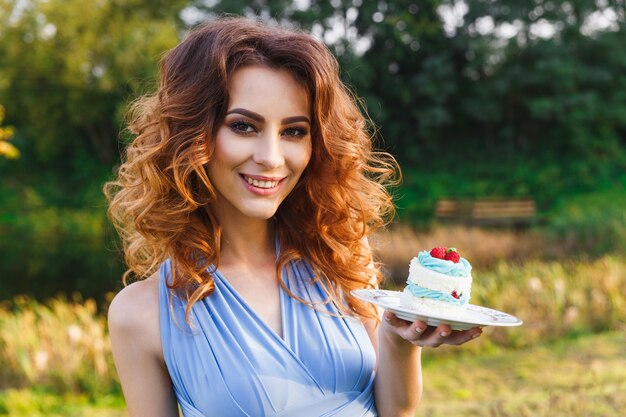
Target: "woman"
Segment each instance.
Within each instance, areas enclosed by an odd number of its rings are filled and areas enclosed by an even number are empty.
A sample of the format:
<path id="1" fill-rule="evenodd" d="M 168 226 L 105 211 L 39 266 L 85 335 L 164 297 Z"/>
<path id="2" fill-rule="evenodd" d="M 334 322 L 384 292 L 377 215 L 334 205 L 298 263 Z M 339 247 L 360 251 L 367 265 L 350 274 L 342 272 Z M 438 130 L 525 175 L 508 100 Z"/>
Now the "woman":
<path id="1" fill-rule="evenodd" d="M 266 26 L 240 18 L 228 18 L 198 27 L 162 59 L 159 93 L 140 99 L 132 109 L 131 129 L 137 136 L 127 149 L 117 180 L 105 186 L 111 217 L 122 236 L 129 272 L 141 278 L 120 291 L 109 308 L 109 323 L 113 352 L 130 416 L 177 416 L 177 402 L 185 416 L 413 416 L 420 399 L 422 387 L 420 362 L 421 346 L 460 344 L 480 334 L 480 328 L 457 333 L 444 326 L 434 329 L 421 322 L 407 323 L 386 312 L 381 324 L 377 310 L 350 295 L 352 289 L 377 287 L 382 275 L 373 261 L 366 237 L 393 213 L 392 202 L 383 184 L 393 178 L 396 166 L 389 155 L 373 152 L 365 121 L 347 89 L 340 82 L 337 62 L 324 46 L 306 34 Z"/>

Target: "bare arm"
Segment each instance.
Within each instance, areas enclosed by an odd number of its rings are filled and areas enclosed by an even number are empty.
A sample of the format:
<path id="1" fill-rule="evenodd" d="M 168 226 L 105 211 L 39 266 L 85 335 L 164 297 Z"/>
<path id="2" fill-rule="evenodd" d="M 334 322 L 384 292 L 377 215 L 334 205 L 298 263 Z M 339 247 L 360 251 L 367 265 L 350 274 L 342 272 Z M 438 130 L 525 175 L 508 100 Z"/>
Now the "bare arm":
<path id="1" fill-rule="evenodd" d="M 411 344 L 389 332 L 382 329 L 387 324 L 383 322 L 377 324 L 374 320 L 364 323 L 377 353 L 377 366 L 374 390 L 378 415 L 382 417 L 389 416 L 398 417 L 413 416 L 421 398 L 422 390 L 421 347 Z M 379 308 L 380 313 L 382 319 L 382 312 Z"/>
<path id="2" fill-rule="evenodd" d="M 147 280 L 134 283 L 127 287 L 117 294 L 110 306 L 108 314 L 108 322 L 114 360 L 126 401 L 130 417 L 178 417 L 179 413 L 171 382 L 163 361 L 160 336 L 158 297 L 158 282 L 154 276 Z"/>
<path id="3" fill-rule="evenodd" d="M 446 325 L 431 327 L 420 321 L 416 321 L 412 323 L 399 319 L 393 313 L 385 312 L 379 325 L 372 321 L 364 323 L 377 352 L 377 371 L 375 383 L 375 399 L 378 413 L 380 417 L 413 417 L 421 399 L 423 388 L 421 361 L 421 353 L 422 347 L 437 347 L 443 344 L 460 345 L 478 336 L 483 332 L 478 328 L 471 329 L 464 331 L 453 331 Z"/>

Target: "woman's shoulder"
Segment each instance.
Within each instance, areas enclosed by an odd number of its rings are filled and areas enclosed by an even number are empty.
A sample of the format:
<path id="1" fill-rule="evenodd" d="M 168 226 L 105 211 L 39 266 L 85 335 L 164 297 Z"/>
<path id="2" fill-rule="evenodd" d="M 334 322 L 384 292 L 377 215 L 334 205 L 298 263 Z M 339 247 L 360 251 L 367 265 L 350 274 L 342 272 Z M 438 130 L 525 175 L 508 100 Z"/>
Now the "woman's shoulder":
<path id="1" fill-rule="evenodd" d="M 153 275 L 146 279 L 134 282 L 127 286 L 115 295 L 110 305 L 108 314 L 110 320 L 112 319 L 122 325 L 131 326 L 143 322 L 142 318 L 148 318 L 155 310 L 158 314 L 158 272 L 155 272 Z"/>
<path id="2" fill-rule="evenodd" d="M 148 278 L 128 285 L 115 295 L 108 309 L 108 323 L 111 335 L 116 334 L 143 344 L 150 350 L 155 349 L 158 353 L 160 349 L 159 316 L 159 274 L 157 272 Z"/>

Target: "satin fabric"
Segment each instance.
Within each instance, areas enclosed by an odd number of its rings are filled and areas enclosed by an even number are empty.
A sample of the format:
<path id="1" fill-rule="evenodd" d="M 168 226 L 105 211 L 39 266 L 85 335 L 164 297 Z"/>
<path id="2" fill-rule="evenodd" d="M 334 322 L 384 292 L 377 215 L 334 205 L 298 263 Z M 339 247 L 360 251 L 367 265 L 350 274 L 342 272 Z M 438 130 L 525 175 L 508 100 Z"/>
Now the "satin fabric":
<path id="1" fill-rule="evenodd" d="M 282 323 L 282 338 L 267 325 L 249 306 L 218 270 L 214 271 L 215 290 L 211 295 L 193 305 L 191 316 L 191 327 L 185 323 L 185 302 L 167 289 L 166 282 L 171 276 L 171 262 L 166 260 L 160 268 L 159 296 L 161 336 L 164 359 L 184 417 L 274 416 L 291 417 L 348 416 L 366 417 L 377 416 L 373 395 L 375 352 L 365 329 L 361 322 L 353 318 L 332 316 L 338 312 L 332 303 L 312 308 L 291 297 L 281 287 L 280 296 Z M 289 264 L 283 272 L 283 279 L 290 290 L 307 301 L 318 302 L 327 298 L 319 283 L 313 282 L 313 272 L 308 263 L 300 261 Z"/>

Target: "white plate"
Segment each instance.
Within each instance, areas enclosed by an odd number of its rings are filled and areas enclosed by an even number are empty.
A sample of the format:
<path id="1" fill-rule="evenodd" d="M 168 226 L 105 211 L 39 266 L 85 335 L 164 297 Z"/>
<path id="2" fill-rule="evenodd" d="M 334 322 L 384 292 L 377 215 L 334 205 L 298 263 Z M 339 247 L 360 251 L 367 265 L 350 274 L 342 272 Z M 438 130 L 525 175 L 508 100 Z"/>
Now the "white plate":
<path id="1" fill-rule="evenodd" d="M 384 309 L 392 312 L 398 317 L 404 320 L 411 321 L 420 320 L 425 322 L 430 326 L 437 326 L 440 324 L 448 324 L 454 330 L 464 330 L 479 326 L 518 326 L 523 323 L 520 319 L 509 314 L 485 307 L 469 304 L 463 313 L 435 313 L 403 306 L 400 305 L 400 298 L 401 292 L 397 291 L 374 289 L 359 289 L 351 292 L 355 297 L 367 302 L 377 305 Z"/>

